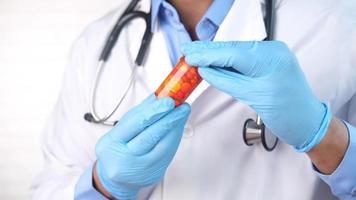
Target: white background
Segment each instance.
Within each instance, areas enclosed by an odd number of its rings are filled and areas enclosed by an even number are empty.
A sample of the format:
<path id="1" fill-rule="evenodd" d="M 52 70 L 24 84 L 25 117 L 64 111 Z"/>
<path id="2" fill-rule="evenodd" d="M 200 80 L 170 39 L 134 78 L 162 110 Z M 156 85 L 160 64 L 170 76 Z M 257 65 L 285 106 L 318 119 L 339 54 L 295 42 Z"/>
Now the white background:
<path id="1" fill-rule="evenodd" d="M 57 99 L 58 94 L 66 61 L 71 43 L 81 32 L 87 24 L 105 14 L 110 10 L 116 8 L 121 0 L 0 0 L 0 200 L 7 200 L 30 199 L 29 187 L 32 179 L 40 169 L 42 163 L 39 141 L 39 136 L 46 120 Z"/>

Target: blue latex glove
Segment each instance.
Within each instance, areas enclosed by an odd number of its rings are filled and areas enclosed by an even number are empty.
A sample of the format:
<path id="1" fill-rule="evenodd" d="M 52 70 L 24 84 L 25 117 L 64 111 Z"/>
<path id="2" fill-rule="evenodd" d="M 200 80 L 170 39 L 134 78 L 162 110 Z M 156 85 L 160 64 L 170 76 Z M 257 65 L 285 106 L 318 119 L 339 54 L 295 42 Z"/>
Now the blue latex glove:
<path id="1" fill-rule="evenodd" d="M 199 74 L 208 82 L 220 90 L 232 96 L 238 100 L 251 106 L 260 116 L 267 127 L 277 136 L 282 140 L 291 145 L 301 152 L 307 152 L 321 141 L 325 135 L 332 116 L 329 108 L 316 97 L 309 86 L 295 56 L 284 43 L 277 41 L 263 41 L 261 42 L 196 42 L 185 44 L 182 49 L 183 53 L 186 57 L 187 63 L 194 66 L 199 66 Z"/>
<path id="2" fill-rule="evenodd" d="M 96 146 L 97 161 L 96 168 L 98 176 L 104 188 L 116 198 L 122 200 L 135 199 L 140 188 L 154 184 L 160 181 L 176 152 L 181 139 L 184 127 L 190 112 L 190 107 L 187 103 L 176 108 L 173 99 L 169 98 L 156 99 L 154 95 L 151 96 L 127 113 L 112 130 L 102 137 Z"/>

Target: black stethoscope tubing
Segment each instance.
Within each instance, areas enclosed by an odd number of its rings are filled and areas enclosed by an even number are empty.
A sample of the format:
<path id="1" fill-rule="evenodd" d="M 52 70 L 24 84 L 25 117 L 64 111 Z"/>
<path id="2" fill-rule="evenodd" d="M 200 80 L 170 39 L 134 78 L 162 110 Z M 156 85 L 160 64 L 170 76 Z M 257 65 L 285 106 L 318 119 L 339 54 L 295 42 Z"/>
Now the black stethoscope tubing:
<path id="1" fill-rule="evenodd" d="M 140 0 L 132 0 L 127 7 L 114 26 L 112 30 L 106 40 L 105 44 L 99 57 L 99 61 L 102 65 L 101 67 L 99 63 L 99 68 L 103 67 L 110 57 L 113 48 L 118 40 L 118 38 L 125 26 L 130 22 L 135 19 L 139 19 L 140 18 L 144 20 L 146 24 L 146 29 L 144 34 L 142 38 L 140 47 L 135 59 L 135 66 L 142 66 L 150 44 L 153 34 L 151 30 L 151 10 L 147 13 L 140 11 L 135 10 Z M 262 143 L 264 147 L 267 151 L 271 151 L 277 146 L 278 139 L 276 139 L 273 145 L 269 146 L 266 141 L 265 134 L 265 126 L 258 115 L 257 120 L 247 119 L 244 125 L 243 130 L 243 138 L 245 142 L 249 147 L 253 144 L 248 143 L 246 134 L 247 130 L 247 125 L 250 123 L 254 124 L 252 126 L 260 131 L 260 136 Z M 274 36 L 275 15 L 274 2 L 273 0 L 266 0 L 266 15 L 264 21 L 266 29 L 267 35 L 265 41 L 273 40 Z M 95 111 L 95 105 L 92 105 L 92 110 L 84 115 L 84 119 L 89 122 L 100 123 L 106 125 L 115 125 L 118 121 L 110 122 L 105 123 L 108 119 L 116 110 L 120 105 L 124 97 L 119 100 L 119 102 L 113 111 L 108 117 L 102 118 L 98 117 Z M 96 86 L 97 79 L 94 84 L 94 87 Z M 96 87 L 94 89 L 94 99 Z M 100 77 L 100 70 L 98 75 Z M 129 86 L 125 93 L 126 93 L 130 86 Z"/>
<path id="2" fill-rule="evenodd" d="M 99 57 L 97 71 L 95 79 L 92 86 L 90 106 L 91 111 L 84 114 L 84 119 L 89 122 L 111 126 L 115 125 L 119 121 L 109 121 L 109 118 L 114 114 L 121 104 L 126 95 L 128 91 L 132 85 L 135 78 L 136 74 L 137 67 L 143 66 L 143 63 L 150 43 L 152 39 L 153 34 L 151 30 L 151 10 L 148 14 L 142 11 L 136 11 L 135 9 L 140 0 L 132 0 L 127 7 L 114 26 L 107 38 L 101 53 Z M 117 42 L 120 35 L 125 26 L 130 22 L 136 19 L 143 19 L 145 23 L 146 27 L 144 34 L 141 40 L 141 44 L 137 55 L 135 59 L 135 66 L 132 71 L 123 93 L 119 98 L 118 102 L 113 110 L 107 116 L 103 117 L 99 117 L 96 112 L 95 105 L 95 101 L 97 86 L 99 80 L 101 75 L 102 70 L 107 62 L 111 55 L 111 51 Z"/>
<path id="3" fill-rule="evenodd" d="M 98 61 L 102 61 L 106 62 L 109 58 L 112 50 L 116 43 L 121 32 L 126 25 L 133 20 L 139 18 L 144 19 L 144 20 L 146 24 L 146 29 L 144 34 L 142 38 L 140 48 L 135 60 L 135 63 L 139 66 L 141 66 L 143 62 L 145 56 L 149 45 L 152 38 L 153 34 L 151 31 L 151 12 L 147 13 L 146 13 L 142 11 L 135 11 L 134 9 L 139 1 L 140 0 L 133 0 L 129 5 L 120 18 L 109 35 L 106 42 Z"/>

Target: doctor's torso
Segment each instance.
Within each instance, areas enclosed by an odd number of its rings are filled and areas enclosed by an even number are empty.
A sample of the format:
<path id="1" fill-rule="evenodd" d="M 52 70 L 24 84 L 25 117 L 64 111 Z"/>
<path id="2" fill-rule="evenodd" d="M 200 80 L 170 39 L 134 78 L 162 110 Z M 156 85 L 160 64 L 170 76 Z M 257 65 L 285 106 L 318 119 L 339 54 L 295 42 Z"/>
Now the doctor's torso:
<path id="1" fill-rule="evenodd" d="M 163 181 L 147 190 L 151 190 L 150 199 L 248 199 L 252 200 L 267 199 L 323 200 L 334 199 L 327 185 L 317 178 L 306 155 L 297 153 L 289 146 L 281 142 L 273 152 L 266 152 L 261 144 L 249 147 L 244 144 L 242 137 L 242 128 L 246 119 L 255 117 L 255 113 L 247 106 L 203 82 L 188 100 L 192 107 L 192 113 L 184 131 L 184 135 L 176 155 L 167 172 Z M 356 50 L 351 44 L 356 42 L 355 25 L 350 27 L 352 17 L 343 16 L 343 12 L 352 13 L 346 10 L 353 9 L 347 5 L 347 1 L 325 0 L 308 1 L 304 0 L 281 0 L 276 2 L 276 12 L 275 39 L 283 41 L 296 53 L 302 68 L 313 90 L 321 100 L 330 103 L 334 113 L 343 118 L 347 116 L 347 103 L 355 92 L 355 67 L 356 59 L 351 56 Z M 136 35 L 143 27 L 131 25 L 124 31 L 112 53 L 109 61 L 103 72 L 97 95 L 97 105 L 100 116 L 108 112 L 116 102 L 116 98 L 125 87 L 141 36 Z M 137 79 L 115 116 L 117 118 L 141 101 L 156 89 L 172 68 L 162 32 L 158 26 L 149 49 L 144 67 L 138 70 Z M 235 2 L 219 29 L 215 38 L 216 41 L 241 40 L 263 40 L 266 35 L 262 14 L 263 1 L 255 0 L 240 0 Z M 83 68 L 78 69 L 75 76 L 83 87 L 83 104 L 75 108 L 80 115 L 89 110 L 90 90 L 89 86 L 94 79 L 97 59 L 107 34 L 123 9 L 122 8 L 94 23 L 81 36 L 83 53 L 77 60 Z M 86 138 L 87 143 L 83 145 L 89 156 L 82 162 L 92 163 L 95 159 L 94 150 L 97 139 L 108 131 L 108 127 L 88 123 L 82 120 L 83 130 L 73 137 Z"/>

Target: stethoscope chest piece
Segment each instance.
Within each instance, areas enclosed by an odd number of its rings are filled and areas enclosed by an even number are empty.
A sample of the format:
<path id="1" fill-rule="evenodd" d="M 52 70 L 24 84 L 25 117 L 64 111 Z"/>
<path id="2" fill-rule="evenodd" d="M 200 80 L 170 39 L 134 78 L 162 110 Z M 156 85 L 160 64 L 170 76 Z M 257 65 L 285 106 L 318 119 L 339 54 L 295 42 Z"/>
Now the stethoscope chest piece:
<path id="1" fill-rule="evenodd" d="M 278 138 L 268 131 L 267 132 L 264 124 L 258 116 L 257 120 L 249 119 L 245 121 L 243 129 L 243 139 L 246 145 L 251 146 L 257 144 L 261 142 L 263 146 L 267 151 L 271 151 L 274 150 L 278 142 Z"/>

